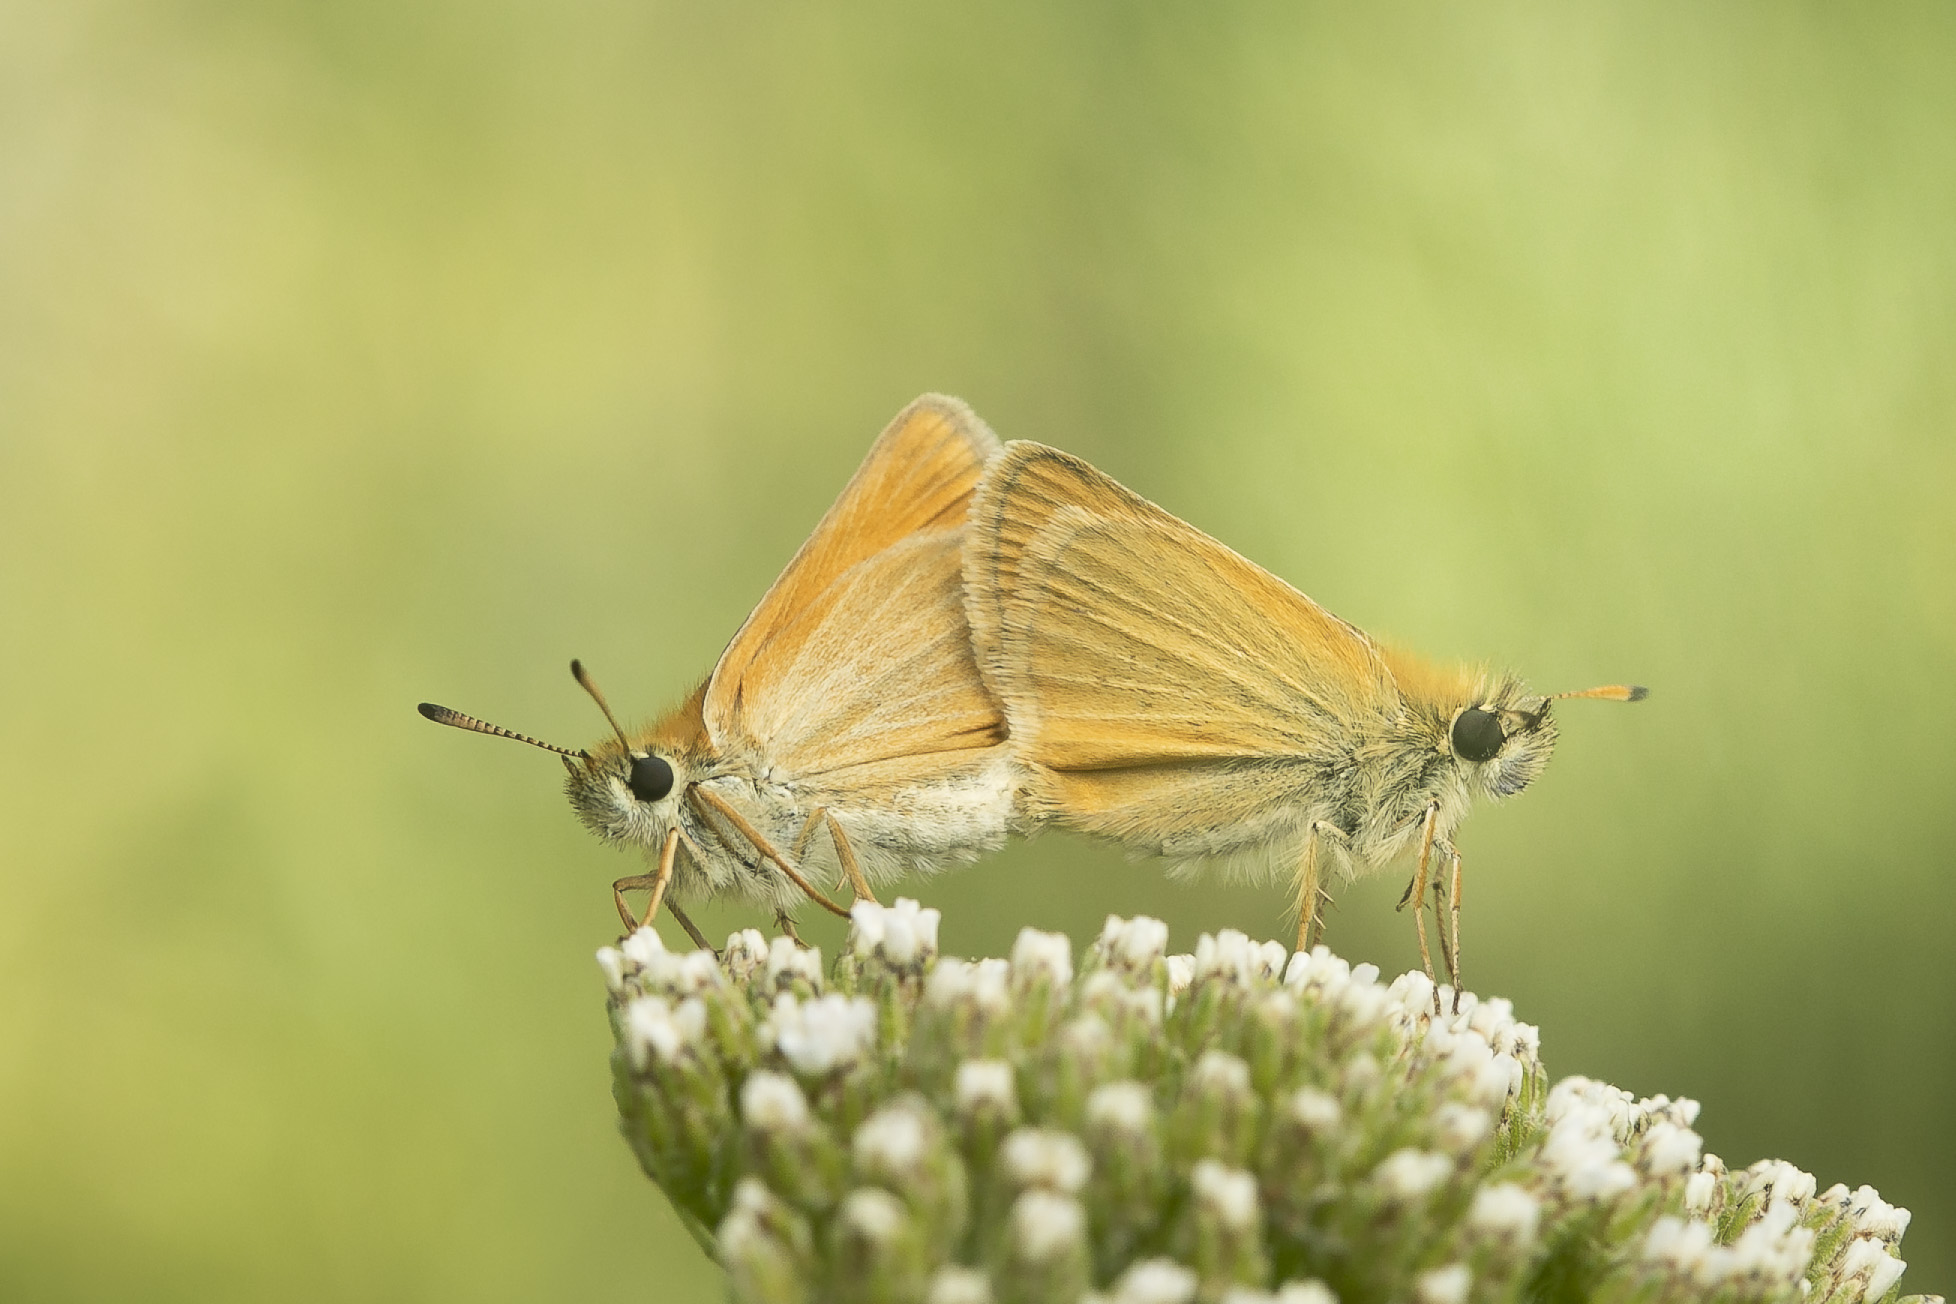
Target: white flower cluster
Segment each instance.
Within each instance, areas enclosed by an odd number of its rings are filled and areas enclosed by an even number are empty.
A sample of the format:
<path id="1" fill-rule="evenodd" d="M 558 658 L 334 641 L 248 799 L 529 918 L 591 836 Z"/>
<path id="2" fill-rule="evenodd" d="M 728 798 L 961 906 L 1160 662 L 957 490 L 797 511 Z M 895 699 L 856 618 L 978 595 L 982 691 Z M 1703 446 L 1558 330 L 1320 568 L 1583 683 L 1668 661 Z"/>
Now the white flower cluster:
<path id="1" fill-rule="evenodd" d="M 668 951 L 655 930 L 642 927 L 623 940 L 618 947 L 601 947 L 596 956 L 610 992 L 616 998 L 632 993 L 656 994 L 677 1000 L 724 981 L 720 963 L 710 951 L 693 951 L 677 954 Z"/>
<path id="2" fill-rule="evenodd" d="M 865 959 L 873 958 L 900 972 L 919 973 L 937 956 L 940 910 L 922 907 L 913 899 L 899 898 L 891 908 L 869 901 L 858 900 L 850 909 L 851 925 L 848 946 L 855 956 Z"/>
<path id="3" fill-rule="evenodd" d="M 699 1042 L 706 1029 L 706 1009 L 698 998 L 689 998 L 676 1004 L 662 997 L 643 996 L 634 999 L 626 1008 L 624 1046 L 635 1068 L 644 1069 L 654 1060 L 666 1064 L 674 1063 Z"/>
<path id="4" fill-rule="evenodd" d="M 1371 1304 L 1462 1304 L 1539 1297 L 1552 1270 L 1602 1304 L 1875 1304 L 1898 1286 L 1909 1216 L 1867 1187 L 1819 1190 L 1813 1176 L 1781 1160 L 1732 1171 L 1702 1147 L 1696 1101 L 1631 1093 L 1578 1076 L 1549 1087 L 1537 1029 L 1516 1019 L 1510 1003 L 1437 987 L 1420 972 L 1383 981 L 1376 965 L 1351 965 L 1321 947 L 1303 955 L 1226 930 L 1175 956 L 1159 920 L 1110 917 L 1075 971 L 1072 945 L 1061 935 L 1022 930 L 1008 960 L 939 958 L 939 914 L 905 898 L 888 907 L 858 902 L 842 959 L 826 974 L 818 952 L 745 929 L 720 953 L 670 954 L 648 929 L 598 953 L 610 998 L 624 1133 L 648 1171 L 721 1258 L 739 1304 L 876 1297 L 939 1304 Z"/>
<path id="5" fill-rule="evenodd" d="M 1226 929 L 1213 936 L 1205 934 L 1199 940 L 1194 957 L 1194 980 L 1219 981 L 1246 987 L 1259 980 L 1273 981 L 1283 972 L 1288 955 L 1285 947 L 1274 941 L 1255 943 L 1239 931 Z"/>
<path id="6" fill-rule="evenodd" d="M 1814 1232 L 1798 1223 L 1798 1212 L 1789 1204 L 1770 1207 L 1763 1217 L 1749 1225 L 1732 1245 L 1717 1245 L 1712 1225 L 1671 1216 L 1660 1217 L 1647 1235 L 1640 1253 L 1644 1263 L 1711 1293 L 1739 1291 L 1749 1295 L 1770 1295 L 1792 1290 L 1803 1280 L 1813 1250 Z"/>
<path id="7" fill-rule="evenodd" d="M 1684 1217 L 1661 1217 L 1647 1236 L 1640 1255 L 1647 1266 L 1674 1279 L 1685 1279 L 1704 1290 L 1752 1294 L 1799 1288 L 1812 1300 L 1851 1304 L 1882 1299 L 1899 1280 L 1906 1264 L 1892 1252 L 1909 1222 L 1909 1211 L 1888 1204 L 1869 1186 L 1854 1192 L 1839 1184 L 1816 1196 L 1817 1179 L 1785 1161 L 1764 1160 L 1729 1178 L 1716 1156 L 1707 1156 L 1688 1184 Z M 1710 1214 L 1735 1207 L 1753 1209 L 1757 1215 L 1731 1244 L 1716 1244 Z M 1815 1262 L 1816 1243 L 1830 1236 L 1834 1249 L 1822 1262 Z"/>

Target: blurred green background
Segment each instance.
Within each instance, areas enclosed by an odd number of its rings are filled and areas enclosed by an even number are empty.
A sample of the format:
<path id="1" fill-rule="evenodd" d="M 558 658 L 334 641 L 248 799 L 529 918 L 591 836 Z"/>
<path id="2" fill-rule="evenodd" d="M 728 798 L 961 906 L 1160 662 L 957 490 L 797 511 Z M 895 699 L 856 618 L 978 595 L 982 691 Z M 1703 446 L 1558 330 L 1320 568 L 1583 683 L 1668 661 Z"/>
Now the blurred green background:
<path id="1" fill-rule="evenodd" d="M 926 388 L 963 395 L 1002 433 L 1074 449 L 1371 630 L 1441 655 L 1495 658 L 1549 689 L 1631 678 L 1655 686 L 1646 706 L 1570 705 L 1558 759 L 1524 798 L 1467 824 L 1466 976 L 1543 1025 L 1550 1068 L 1703 1100 L 1706 1143 L 1736 1166 L 1770 1154 L 1912 1207 L 1912 1288 L 1956 1286 L 1956 983 L 1949 960 L 1956 730 L 1956 11 L 1940 5 L 1000 6 L 205 2 L 6 4 L 0 13 L 0 1296 L 10 1299 L 717 1298 L 719 1282 L 613 1134 L 596 948 L 616 933 L 606 885 L 631 867 L 575 825 L 551 757 L 430 727 L 411 708 L 428 697 L 570 746 L 603 732 L 564 664 L 583 655 L 627 714 L 654 714 L 695 682 L 897 408 Z M 1281 890 L 1169 881 L 1157 868 L 1056 836 L 916 887 L 956 953 L 998 953 L 1024 923 L 1088 935 L 1108 911 L 1165 916 L 1180 948 L 1221 925 L 1283 936 Z M 1394 972 L 1418 962 L 1395 874 L 1344 891 L 1329 940 Z M 706 909 L 714 933 L 761 921 L 736 907 Z"/>

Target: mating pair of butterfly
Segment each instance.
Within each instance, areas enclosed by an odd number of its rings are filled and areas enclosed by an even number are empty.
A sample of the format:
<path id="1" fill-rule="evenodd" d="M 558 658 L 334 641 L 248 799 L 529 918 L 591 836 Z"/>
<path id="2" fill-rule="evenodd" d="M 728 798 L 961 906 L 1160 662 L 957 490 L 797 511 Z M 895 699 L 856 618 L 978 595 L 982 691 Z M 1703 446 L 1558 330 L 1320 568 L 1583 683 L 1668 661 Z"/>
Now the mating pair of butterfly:
<path id="1" fill-rule="evenodd" d="M 1457 981 L 1460 858 L 1451 837 L 1475 796 L 1511 796 L 1540 773 L 1558 736 L 1548 697 L 1530 695 L 1514 676 L 1430 664 L 1376 642 L 1280 580 L 1076 458 L 1034 442 L 1001 442 L 961 401 L 927 394 L 901 412 L 701 684 L 676 710 L 647 728 L 626 732 L 578 662 L 571 669 L 605 714 L 615 735 L 582 752 L 558 748 L 430 703 L 420 713 L 438 722 L 531 743 L 563 757 L 571 805 L 601 839 L 644 849 L 654 868 L 614 883 L 614 901 L 628 930 L 648 923 L 663 904 L 701 947 L 708 944 L 678 903 L 732 893 L 768 907 L 792 934 L 788 911 L 804 897 L 846 915 L 816 884 L 829 877 L 872 900 L 872 884 L 973 857 L 1048 823 L 1109 837 L 1133 850 L 1180 860 L 1258 856 L 1295 874 L 1299 948 L 1315 939 L 1327 870 L 1354 874 L 1416 851 L 1417 869 L 1400 904 L 1413 903 L 1430 975 L 1423 906 L 1445 876 L 1452 936 L 1441 930 L 1442 955 Z M 1556 696 L 1636 700 L 1642 688 L 1612 686 Z M 623 893 L 650 890 L 645 914 L 635 918 Z"/>

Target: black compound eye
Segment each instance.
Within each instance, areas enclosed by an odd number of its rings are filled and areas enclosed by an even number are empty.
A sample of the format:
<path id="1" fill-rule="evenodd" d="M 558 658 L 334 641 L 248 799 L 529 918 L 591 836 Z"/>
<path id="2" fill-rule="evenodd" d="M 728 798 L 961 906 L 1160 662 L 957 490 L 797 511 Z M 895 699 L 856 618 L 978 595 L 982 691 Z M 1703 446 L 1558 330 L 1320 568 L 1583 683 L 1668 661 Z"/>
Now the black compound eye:
<path id="1" fill-rule="evenodd" d="M 632 757 L 628 784 L 634 796 L 642 802 L 656 802 L 669 795 L 674 783 L 674 773 L 670 764 L 662 758 L 655 756 Z"/>
<path id="2" fill-rule="evenodd" d="M 1454 754 L 1461 759 L 1473 762 L 1483 762 L 1493 758 L 1499 751 L 1505 740 L 1505 735 L 1496 716 L 1477 707 L 1470 707 L 1456 718 L 1451 731 L 1451 743 Z"/>

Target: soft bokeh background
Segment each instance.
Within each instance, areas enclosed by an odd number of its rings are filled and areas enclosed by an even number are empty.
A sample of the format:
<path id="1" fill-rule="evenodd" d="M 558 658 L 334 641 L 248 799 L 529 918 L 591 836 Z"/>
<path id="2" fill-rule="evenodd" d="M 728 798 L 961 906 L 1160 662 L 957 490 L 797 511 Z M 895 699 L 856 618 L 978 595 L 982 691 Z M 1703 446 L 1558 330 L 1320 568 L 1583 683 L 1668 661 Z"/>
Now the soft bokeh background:
<path id="1" fill-rule="evenodd" d="M 0 11 L 0 1295 L 8 1299 L 717 1298 L 719 1282 L 613 1134 L 596 948 L 616 932 L 605 885 L 630 868 L 573 823 L 549 756 L 428 726 L 410 708 L 429 697 L 574 746 L 602 732 L 563 666 L 581 654 L 629 713 L 663 709 L 700 675 L 895 409 L 925 388 L 962 394 L 1000 431 L 1075 449 L 1366 627 L 1442 655 L 1494 657 L 1551 689 L 1627 677 L 1656 687 L 1645 707 L 1569 706 L 1557 762 L 1525 798 L 1468 823 L 1467 976 L 1543 1025 L 1551 1068 L 1702 1099 L 1707 1144 L 1736 1164 L 1775 1155 L 1913 1207 L 1912 1287 L 1956 1286 L 1956 987 L 1946 945 L 1956 899 L 1956 526 L 1956 11 L 1933 5 L 1234 5 L 828 6 L 7 1 Z M 1282 936 L 1281 891 L 1172 883 L 1155 868 L 1056 837 L 918 887 L 957 953 L 999 952 L 1024 923 L 1089 934 L 1108 910 Z M 1345 892 L 1330 940 L 1392 972 L 1417 960 L 1384 878 Z M 755 919 L 709 908 L 718 934 Z"/>

